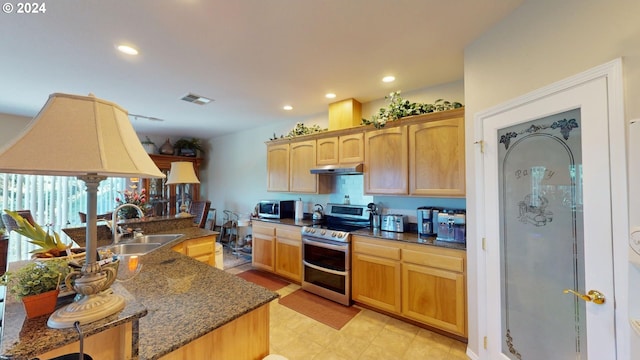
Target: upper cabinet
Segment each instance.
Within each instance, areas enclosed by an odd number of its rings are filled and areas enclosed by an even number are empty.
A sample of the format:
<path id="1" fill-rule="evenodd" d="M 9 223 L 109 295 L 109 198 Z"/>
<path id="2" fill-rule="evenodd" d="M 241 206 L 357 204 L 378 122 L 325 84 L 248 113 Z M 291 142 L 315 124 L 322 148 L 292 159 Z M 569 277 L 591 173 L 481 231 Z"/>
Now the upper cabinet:
<path id="1" fill-rule="evenodd" d="M 368 194 L 408 194 L 408 149 L 407 126 L 401 126 L 379 130 L 366 132 L 364 137 L 365 143 L 364 192 Z"/>
<path id="2" fill-rule="evenodd" d="M 316 140 L 307 140 L 309 141 L 293 142 L 290 145 L 290 153 L 289 157 L 290 163 L 289 186 L 289 191 L 303 193 L 313 193 L 317 192 L 318 182 L 317 180 L 318 176 L 310 173 L 310 169 L 315 166 L 316 150 Z"/>
<path id="3" fill-rule="evenodd" d="M 411 195 L 432 196 L 449 196 L 456 197 L 465 195 L 465 156 L 464 133 L 464 117 L 459 117 L 411 125 L 408 128 L 409 138 L 409 183 Z"/>
<path id="4" fill-rule="evenodd" d="M 289 143 L 285 144 L 267 144 L 267 191 L 277 191 L 284 192 L 289 191 Z"/>
<path id="5" fill-rule="evenodd" d="M 318 166 L 325 165 L 331 165 L 355 163 L 360 163 L 364 162 L 364 134 L 362 131 L 357 133 L 317 139 L 317 154 L 316 163 Z"/>

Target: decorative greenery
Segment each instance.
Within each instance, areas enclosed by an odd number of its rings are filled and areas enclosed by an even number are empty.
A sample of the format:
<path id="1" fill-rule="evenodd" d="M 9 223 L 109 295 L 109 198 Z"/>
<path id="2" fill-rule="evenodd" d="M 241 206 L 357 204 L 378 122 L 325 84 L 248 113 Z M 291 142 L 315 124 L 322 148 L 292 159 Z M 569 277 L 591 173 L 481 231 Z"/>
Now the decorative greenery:
<path id="1" fill-rule="evenodd" d="M 6 272 L 0 279 L 0 285 L 6 285 L 9 292 L 15 296 L 15 298 L 19 300 L 26 296 L 36 295 L 56 289 L 61 281 L 67 276 L 70 271 L 67 260 L 63 259 L 55 259 L 46 261 L 33 261 L 14 272 Z"/>
<path id="2" fill-rule="evenodd" d="M 123 197 L 116 197 L 115 200 L 117 204 L 116 207 L 125 204 L 132 204 L 137 206 L 143 210 L 146 210 L 148 206 L 146 198 L 146 191 L 143 187 L 139 193 L 134 189 L 133 191 L 129 190 L 120 191 L 118 192 Z M 139 214 L 137 210 L 131 207 L 126 207 L 119 210 L 118 216 L 122 217 L 124 219 L 128 219 L 137 218 Z"/>
<path id="3" fill-rule="evenodd" d="M 453 109 L 462 107 L 463 105 L 458 102 L 451 102 L 441 99 L 436 100 L 433 104 L 411 102 L 400 97 L 400 90 L 389 94 L 390 95 L 384 98 L 390 100 L 390 105 L 386 108 L 380 108 L 378 114 L 373 115 L 370 120 L 362 119 L 361 125 L 368 125 L 372 124 L 377 128 L 383 128 L 387 122 L 399 119 L 403 117 Z"/>
<path id="4" fill-rule="evenodd" d="M 72 243 L 64 244 L 60 238 L 59 234 L 54 231 L 52 236 L 49 232 L 49 227 L 46 232 L 37 224 L 32 225 L 25 219 L 15 211 L 11 211 L 6 208 L 4 211 L 14 219 L 18 227 L 12 231 L 29 238 L 28 242 L 39 247 L 30 252 L 37 257 L 42 257 L 47 258 L 54 257 L 65 256 L 67 249 L 71 247 Z"/>
<path id="5" fill-rule="evenodd" d="M 174 150 L 177 149 L 186 149 L 191 150 L 195 153 L 196 149 L 197 150 L 201 152 L 204 153 L 204 150 L 201 144 L 200 139 L 194 138 L 188 139 L 184 138 L 180 138 L 182 139 L 177 140 L 174 145 Z"/>
<path id="6" fill-rule="evenodd" d="M 280 138 L 284 138 L 285 137 L 289 138 L 293 138 L 297 136 L 312 134 L 327 131 L 327 129 L 322 129 L 319 125 L 315 124 L 308 127 L 302 123 L 298 122 L 293 129 L 289 131 L 288 135 L 281 135 Z M 279 139 L 274 132 L 273 137 L 269 140 L 274 140 Z"/>
<path id="7" fill-rule="evenodd" d="M 153 141 L 152 142 L 148 136 L 145 136 L 145 140 L 140 143 L 143 144 L 151 144 L 155 146 L 155 143 Z"/>

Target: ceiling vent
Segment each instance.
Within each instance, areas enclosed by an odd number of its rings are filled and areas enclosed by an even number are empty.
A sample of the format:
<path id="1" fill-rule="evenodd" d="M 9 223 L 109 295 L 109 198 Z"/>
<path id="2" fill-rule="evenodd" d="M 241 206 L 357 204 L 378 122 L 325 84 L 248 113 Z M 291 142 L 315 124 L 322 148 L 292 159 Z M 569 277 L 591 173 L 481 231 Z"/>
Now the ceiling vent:
<path id="1" fill-rule="evenodd" d="M 180 99 L 191 103 L 192 103 L 200 105 L 205 105 L 213 101 L 213 100 L 208 98 L 191 93 L 189 93 L 185 95 Z"/>

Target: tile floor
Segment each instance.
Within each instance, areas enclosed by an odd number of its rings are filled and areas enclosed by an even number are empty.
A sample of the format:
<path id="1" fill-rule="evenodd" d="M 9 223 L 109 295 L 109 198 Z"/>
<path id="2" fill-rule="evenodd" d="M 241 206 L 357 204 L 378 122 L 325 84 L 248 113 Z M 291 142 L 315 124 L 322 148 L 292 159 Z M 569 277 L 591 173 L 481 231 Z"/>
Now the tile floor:
<path id="1" fill-rule="evenodd" d="M 453 360 L 466 360 L 466 344 L 427 330 L 370 310 L 364 309 L 345 326 L 340 330 L 336 330 L 309 318 L 279 304 L 275 299 L 270 305 L 271 324 L 270 335 L 271 353 L 283 355 L 290 360 L 336 360 L 367 359 L 384 360 L 388 359 Z M 277 291 L 282 297 L 298 289 L 299 285 L 292 284 Z M 226 270 L 233 275 L 251 268 L 251 263 Z"/>

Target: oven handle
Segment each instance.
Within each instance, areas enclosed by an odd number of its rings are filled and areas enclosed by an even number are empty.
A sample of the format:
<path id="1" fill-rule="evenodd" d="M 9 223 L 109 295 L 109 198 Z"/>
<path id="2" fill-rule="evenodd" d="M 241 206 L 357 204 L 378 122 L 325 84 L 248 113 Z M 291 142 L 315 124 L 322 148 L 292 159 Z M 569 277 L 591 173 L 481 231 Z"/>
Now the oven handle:
<path id="1" fill-rule="evenodd" d="M 330 249 L 344 252 L 349 250 L 348 249 L 348 243 L 344 243 L 339 245 L 336 245 L 318 241 L 315 241 L 311 239 L 303 237 L 302 242 L 308 244 L 313 245 L 318 247 Z"/>
<path id="2" fill-rule="evenodd" d="M 311 264 L 306 261 L 303 260 L 303 265 L 314 269 L 320 271 L 329 273 L 340 276 L 344 276 L 348 273 L 346 272 L 338 271 L 321 267 L 316 265 Z"/>

